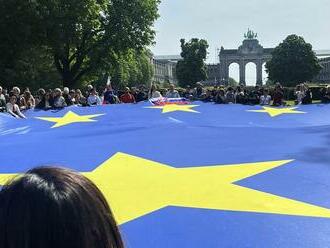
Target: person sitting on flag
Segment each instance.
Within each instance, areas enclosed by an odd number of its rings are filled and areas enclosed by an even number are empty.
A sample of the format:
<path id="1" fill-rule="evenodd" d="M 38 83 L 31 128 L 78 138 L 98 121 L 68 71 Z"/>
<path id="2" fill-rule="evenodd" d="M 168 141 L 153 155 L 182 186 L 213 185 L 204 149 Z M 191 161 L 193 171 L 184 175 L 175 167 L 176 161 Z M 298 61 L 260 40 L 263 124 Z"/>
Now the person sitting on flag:
<path id="1" fill-rule="evenodd" d="M 275 89 L 273 96 L 273 105 L 276 106 L 280 106 L 285 105 L 283 98 L 284 98 L 283 88 L 278 86 L 276 86 Z"/>
<path id="2" fill-rule="evenodd" d="M 54 91 L 55 97 L 54 95 L 53 103 L 53 107 L 57 109 L 63 108 L 67 106 L 66 102 L 63 96 L 62 95 L 62 91 L 58 88 L 57 87 Z"/>
<path id="3" fill-rule="evenodd" d="M 170 84 L 168 92 L 166 94 L 166 98 L 180 98 L 180 96 L 178 92 L 175 88 L 174 84 Z"/>
<path id="4" fill-rule="evenodd" d="M 87 102 L 89 106 L 102 105 L 102 102 L 99 96 L 98 97 L 98 93 L 97 93 L 95 88 L 93 88 L 90 92 L 90 94 L 88 98 L 87 97 Z"/>
<path id="5" fill-rule="evenodd" d="M 200 100 L 204 99 L 205 93 L 205 92 L 203 88 L 203 84 L 199 82 L 196 84 L 196 88 L 193 91 L 193 99 L 196 100 Z"/>
<path id="6" fill-rule="evenodd" d="M 83 95 L 80 89 L 77 89 L 75 92 L 74 99 L 75 97 L 75 104 L 79 105 L 80 106 L 87 106 L 87 100 Z"/>
<path id="7" fill-rule="evenodd" d="M 136 103 L 134 95 L 130 93 L 130 89 L 131 88 L 127 87 L 125 89 L 124 95 L 123 93 L 120 97 L 120 101 L 123 103 Z"/>
<path id="8" fill-rule="evenodd" d="M 305 89 L 305 96 L 302 101 L 302 104 L 312 104 L 313 100 L 313 96 L 312 92 L 308 86 L 307 84 L 303 84 L 303 85 Z"/>
<path id="9" fill-rule="evenodd" d="M 212 94 L 212 91 L 210 90 L 206 90 L 206 92 L 200 96 L 200 100 L 204 102 L 210 102 L 214 101 Z"/>
<path id="10" fill-rule="evenodd" d="M 51 94 L 48 90 L 48 92 L 45 92 L 45 90 L 41 89 L 39 95 L 40 93 L 40 99 L 41 99 L 38 104 L 37 104 L 35 108 L 38 109 L 48 110 L 52 108 L 53 104 L 53 102 L 51 98 Z"/>
<path id="11" fill-rule="evenodd" d="M 303 85 L 299 84 L 301 85 L 297 85 L 295 93 L 296 99 L 295 103 L 298 105 L 301 105 L 304 97 L 305 97 L 305 91 Z"/>
<path id="12" fill-rule="evenodd" d="M 69 93 L 70 104 L 73 105 L 77 105 L 77 103 L 75 97 L 76 93 L 75 90 L 70 90 Z"/>
<path id="13" fill-rule="evenodd" d="M 27 89 L 24 93 L 24 97 L 23 95 L 25 102 L 24 100 L 25 104 L 25 109 L 33 109 L 35 106 L 35 100 L 30 91 L 28 90 Z"/>
<path id="14" fill-rule="evenodd" d="M 192 90 L 190 85 L 187 85 L 185 91 L 183 93 L 183 97 L 190 100 L 193 100 L 193 90 Z"/>
<path id="15" fill-rule="evenodd" d="M 226 103 L 225 90 L 222 88 L 220 88 L 217 93 L 217 94 L 215 98 L 215 103 L 218 104 L 226 104 L 227 102 Z"/>
<path id="16" fill-rule="evenodd" d="M 74 248 L 123 248 L 124 246 L 121 235 L 111 210 L 105 198 L 95 184 L 85 177 L 80 174 L 70 170 L 66 169 L 46 167 L 31 169 L 24 175 L 18 177 L 3 186 L 0 192 L 0 247 L 5 248 L 63 248 L 67 247 Z"/>
<path id="17" fill-rule="evenodd" d="M 148 100 L 148 95 L 147 90 L 145 90 L 144 86 L 141 86 L 135 90 L 135 94 L 133 94 L 135 98 L 136 102 L 140 102 Z"/>
<path id="18" fill-rule="evenodd" d="M 248 93 L 248 98 L 247 103 L 251 105 L 255 105 L 260 104 L 260 98 L 263 93 L 263 89 L 258 86 L 257 84 L 253 90 Z"/>
<path id="19" fill-rule="evenodd" d="M 322 103 L 328 104 L 329 102 L 330 104 L 330 86 L 329 84 L 326 88 L 322 89 L 321 93 L 322 97 L 321 100 L 322 98 Z"/>
<path id="20" fill-rule="evenodd" d="M 93 85 L 89 84 L 86 88 L 86 90 L 84 94 L 84 95 L 86 98 L 87 99 L 91 90 L 94 88 Z"/>
<path id="21" fill-rule="evenodd" d="M 119 99 L 118 98 L 115 94 L 114 90 L 113 90 L 111 82 L 108 82 L 106 88 L 104 92 L 104 104 L 115 104 L 119 103 Z"/>
<path id="22" fill-rule="evenodd" d="M 21 113 L 19 106 L 16 104 L 17 100 L 17 97 L 13 94 L 11 94 L 10 99 L 6 106 L 7 110 L 7 112 L 13 116 L 13 117 L 17 118 L 21 118 L 26 119 L 25 115 Z"/>
<path id="23" fill-rule="evenodd" d="M 72 101 L 72 97 L 70 93 L 70 91 L 68 87 L 64 87 L 62 96 L 63 96 L 68 107 L 69 106 L 74 105 L 74 102 Z"/>
<path id="24" fill-rule="evenodd" d="M 1 85 L 0 88 L 0 99 L 6 101 L 5 95 L 3 93 L 3 89 Z"/>
<path id="25" fill-rule="evenodd" d="M 152 84 L 148 94 L 148 99 L 159 98 L 163 97 L 162 96 L 161 94 L 157 89 L 157 88 L 155 84 Z"/>
<path id="26" fill-rule="evenodd" d="M 225 95 L 226 99 L 226 103 L 230 104 L 234 104 L 236 103 L 236 99 L 234 89 L 232 87 L 228 87 L 227 91 Z"/>
<path id="27" fill-rule="evenodd" d="M 246 102 L 246 96 L 244 91 L 244 87 L 242 86 L 237 86 L 236 91 L 236 103 L 239 104 L 246 104 L 247 100 Z"/>
<path id="28" fill-rule="evenodd" d="M 10 93 L 11 95 L 15 95 L 16 99 L 16 104 L 19 106 L 20 110 L 24 110 L 25 108 L 25 100 L 21 95 L 21 91 L 19 87 L 13 87 L 12 91 Z"/>
<path id="29" fill-rule="evenodd" d="M 272 99 L 270 95 L 269 96 L 269 91 L 268 89 L 264 89 L 264 93 L 263 94 L 260 98 L 260 105 L 264 106 L 272 104 L 271 103 L 271 99 Z"/>
<path id="30" fill-rule="evenodd" d="M 3 94 L 3 90 L 1 86 L 0 87 L 0 112 L 5 112 L 6 110 L 6 100 L 4 95 Z"/>

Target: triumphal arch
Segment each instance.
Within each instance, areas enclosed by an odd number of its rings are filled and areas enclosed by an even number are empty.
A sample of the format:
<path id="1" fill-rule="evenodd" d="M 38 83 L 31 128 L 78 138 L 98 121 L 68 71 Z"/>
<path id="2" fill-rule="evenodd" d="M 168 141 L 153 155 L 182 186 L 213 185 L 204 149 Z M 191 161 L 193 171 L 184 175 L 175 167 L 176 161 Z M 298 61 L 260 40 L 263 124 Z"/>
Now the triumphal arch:
<path id="1" fill-rule="evenodd" d="M 246 85 L 246 64 L 253 62 L 256 66 L 256 73 L 257 85 L 262 85 L 263 81 L 263 64 L 270 60 L 272 57 L 271 53 L 275 49 L 271 48 L 263 48 L 259 43 L 257 39 L 258 35 L 249 29 L 248 31 L 244 36 L 244 40 L 242 45 L 237 49 L 226 49 L 222 47 L 219 54 L 220 63 L 220 67 L 221 81 L 226 84 L 229 82 L 229 68 L 231 64 L 236 63 L 239 65 L 240 84 Z"/>

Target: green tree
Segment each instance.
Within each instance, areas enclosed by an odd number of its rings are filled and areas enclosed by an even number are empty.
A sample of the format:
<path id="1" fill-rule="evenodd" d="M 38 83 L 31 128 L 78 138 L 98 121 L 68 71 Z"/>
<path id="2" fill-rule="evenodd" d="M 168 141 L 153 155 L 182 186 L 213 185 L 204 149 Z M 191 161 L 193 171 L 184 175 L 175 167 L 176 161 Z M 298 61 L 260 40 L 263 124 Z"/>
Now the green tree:
<path id="1" fill-rule="evenodd" d="M 184 39 L 180 39 L 182 52 L 181 53 L 182 60 L 178 62 L 176 68 L 179 85 L 183 87 L 189 85 L 193 86 L 198 82 L 202 80 L 207 80 L 207 68 L 205 62 L 207 54 L 208 44 L 206 40 L 195 38 L 188 42 L 187 43 Z"/>
<path id="2" fill-rule="evenodd" d="M 110 73 L 113 83 L 116 87 L 121 88 L 128 86 L 130 87 L 134 86 L 145 85 L 150 85 L 153 75 L 153 67 L 151 63 L 151 52 L 147 50 L 138 51 L 130 50 L 126 53 L 121 55 L 116 59 L 116 63 L 111 69 Z"/>
<path id="3" fill-rule="evenodd" d="M 12 59 L 10 63 L 6 62 L 0 65 L 1 70 L 0 77 L 0 81 L 2 85 L 6 88 L 11 88 L 14 86 L 18 86 L 22 88 L 29 87 L 32 91 L 42 87 L 47 88 L 53 88 L 61 86 L 61 78 L 54 66 L 52 57 L 48 53 L 44 51 L 44 48 L 40 48 L 38 49 L 28 49 L 21 53 L 13 61 Z"/>
<path id="4" fill-rule="evenodd" d="M 155 33 L 152 27 L 158 16 L 158 8 L 159 0 L 82 0 L 31 0 L 27 1 L 17 0 L 0 0 L 1 7 L 0 16 L 0 30 L 1 34 L 0 43 L 6 44 L 0 47 L 0 53 L 6 53 L 7 60 L 18 57 L 21 52 L 28 48 L 38 49 L 42 47 L 47 47 L 47 52 L 52 58 L 54 64 L 62 79 L 64 85 L 72 87 L 79 85 L 83 80 L 92 78 L 104 71 L 110 70 L 116 63 L 116 59 L 129 50 L 141 51 L 146 46 L 152 44 Z M 10 55 L 5 51 L 8 47 L 15 50 L 16 45 L 18 49 Z"/>
<path id="5" fill-rule="evenodd" d="M 298 83 L 301 83 L 306 81 L 310 81 L 318 74 L 321 69 L 321 67 L 315 54 L 312 49 L 312 44 L 306 43 L 303 38 L 296 35 L 290 35 L 280 44 L 275 49 L 272 54 L 272 58 L 266 65 L 267 72 L 269 73 L 269 79 L 274 82 L 279 82 L 287 86 L 294 86 Z"/>
<path id="6" fill-rule="evenodd" d="M 229 77 L 229 80 L 228 85 L 232 87 L 238 86 L 239 83 L 233 78 L 231 77 Z"/>

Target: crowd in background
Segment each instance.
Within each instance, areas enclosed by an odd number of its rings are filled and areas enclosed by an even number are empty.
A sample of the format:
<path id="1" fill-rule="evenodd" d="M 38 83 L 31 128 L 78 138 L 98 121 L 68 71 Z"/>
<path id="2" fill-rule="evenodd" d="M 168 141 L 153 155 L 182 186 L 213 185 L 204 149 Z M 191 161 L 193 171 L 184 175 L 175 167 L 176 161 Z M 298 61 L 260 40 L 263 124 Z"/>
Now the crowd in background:
<path id="1" fill-rule="evenodd" d="M 78 89 L 74 90 L 66 87 L 63 90 L 58 88 L 46 90 L 41 88 L 34 94 L 27 88 L 22 92 L 17 86 L 8 91 L 0 86 L 0 112 L 7 112 L 17 118 L 25 118 L 23 112 L 28 109 L 40 109 L 44 110 L 59 109 L 74 105 L 85 106 L 103 105 L 105 104 L 136 103 L 150 99 L 163 97 L 170 98 L 185 98 L 191 101 L 196 101 L 213 102 L 217 104 L 236 104 L 284 106 L 288 104 L 284 101 L 284 89 L 278 82 L 271 90 L 260 86 L 256 86 L 252 89 L 248 89 L 242 85 L 235 87 L 215 86 L 212 88 L 205 88 L 200 82 L 193 88 L 188 86 L 184 89 L 178 89 L 172 84 L 166 89 L 158 89 L 156 85 L 151 85 L 150 90 L 144 86 L 136 88 L 131 88 L 126 87 L 123 91 L 115 91 L 110 82 L 104 89 L 97 89 L 89 84 L 84 91 Z M 294 104 L 311 104 L 313 99 L 312 92 L 306 84 L 298 84 L 294 92 L 296 100 Z M 330 103 L 330 85 L 322 90 L 321 94 L 323 103 Z"/>

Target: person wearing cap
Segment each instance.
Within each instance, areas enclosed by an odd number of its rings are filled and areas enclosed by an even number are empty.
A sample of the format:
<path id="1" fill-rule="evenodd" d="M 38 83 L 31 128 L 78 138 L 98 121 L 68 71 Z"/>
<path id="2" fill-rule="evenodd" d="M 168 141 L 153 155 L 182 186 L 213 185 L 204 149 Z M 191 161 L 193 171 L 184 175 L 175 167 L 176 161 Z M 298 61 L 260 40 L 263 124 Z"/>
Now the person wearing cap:
<path id="1" fill-rule="evenodd" d="M 127 87 L 125 88 L 125 92 L 124 94 L 120 96 L 120 101 L 123 103 L 136 103 L 136 102 L 135 98 L 133 94 L 131 94 L 130 89 L 131 88 Z"/>

